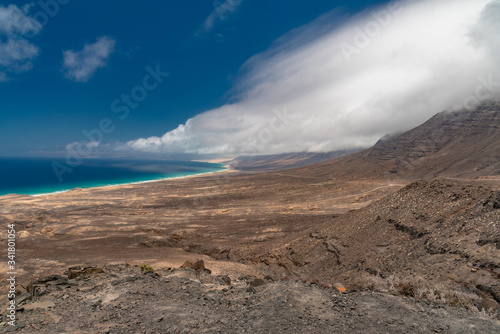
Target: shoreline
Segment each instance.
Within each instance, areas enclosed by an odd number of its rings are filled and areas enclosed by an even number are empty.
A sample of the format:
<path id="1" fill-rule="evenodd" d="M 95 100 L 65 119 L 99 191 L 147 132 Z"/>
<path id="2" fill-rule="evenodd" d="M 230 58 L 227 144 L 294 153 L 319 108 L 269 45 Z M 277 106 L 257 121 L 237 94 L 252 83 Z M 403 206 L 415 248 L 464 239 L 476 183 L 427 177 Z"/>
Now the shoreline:
<path id="1" fill-rule="evenodd" d="M 140 184 L 156 182 L 171 180 L 175 180 L 203 176 L 208 176 L 211 174 L 226 172 L 234 172 L 235 170 L 230 167 L 227 163 L 222 170 L 216 171 L 205 172 L 187 175 L 181 176 L 168 177 L 159 179 L 139 181 L 130 182 L 97 186 L 92 186 L 84 188 L 80 187 L 77 187 L 65 190 L 59 190 L 57 191 L 30 195 L 26 194 L 17 194 L 15 193 L 0 195 L 0 199 L 5 196 L 27 196 L 31 197 L 50 196 L 70 192 L 76 190 L 74 189 L 84 190 L 101 188 L 118 187 Z"/>

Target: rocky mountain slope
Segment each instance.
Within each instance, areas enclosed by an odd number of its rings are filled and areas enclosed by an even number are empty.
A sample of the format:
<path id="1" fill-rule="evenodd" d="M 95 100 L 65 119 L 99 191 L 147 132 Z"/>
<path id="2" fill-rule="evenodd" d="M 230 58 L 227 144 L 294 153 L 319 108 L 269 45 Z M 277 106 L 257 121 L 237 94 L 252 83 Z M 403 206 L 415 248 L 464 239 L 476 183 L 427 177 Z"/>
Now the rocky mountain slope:
<path id="1" fill-rule="evenodd" d="M 416 128 L 404 133 L 384 138 L 371 148 L 360 152 L 305 168 L 300 174 L 307 174 L 314 172 L 319 175 L 330 175 L 336 177 L 350 177 L 354 178 L 371 177 L 384 177 L 389 178 L 400 177 L 414 179 L 422 178 L 453 177 L 469 178 L 488 175 L 500 175 L 500 104 L 495 102 L 489 102 L 481 105 L 472 111 L 450 112 L 441 112 Z"/>
<path id="2" fill-rule="evenodd" d="M 324 280 L 330 277 L 344 278 L 343 283 L 347 284 L 362 272 L 386 278 L 391 275 L 421 277 L 431 280 L 466 286 L 490 294 L 490 298 L 500 302 L 500 190 L 499 186 L 492 187 L 483 182 L 468 182 L 448 180 L 416 181 L 398 191 L 359 210 L 349 212 L 311 229 L 308 233 L 302 233 L 291 236 L 278 248 L 262 247 L 259 260 L 275 267 L 277 271 L 284 270 L 297 275 L 310 275 Z"/>
<path id="3" fill-rule="evenodd" d="M 231 168 L 242 171 L 251 171 L 256 172 L 271 171 L 275 171 L 302 167 L 329 160 L 355 152 L 351 150 L 346 150 L 344 151 L 337 151 L 326 153 L 310 153 L 306 152 L 285 154 L 254 156 L 241 156 L 231 161 L 230 164 Z"/>

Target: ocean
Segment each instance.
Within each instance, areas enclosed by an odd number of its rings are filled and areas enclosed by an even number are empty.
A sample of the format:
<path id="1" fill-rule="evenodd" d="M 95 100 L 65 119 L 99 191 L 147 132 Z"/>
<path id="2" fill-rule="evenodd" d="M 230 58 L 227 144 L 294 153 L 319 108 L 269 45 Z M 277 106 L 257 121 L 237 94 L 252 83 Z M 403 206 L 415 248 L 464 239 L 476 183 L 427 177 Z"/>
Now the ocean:
<path id="1" fill-rule="evenodd" d="M 135 160 L 111 159 L 84 159 L 80 164 L 62 173 L 59 178 L 53 166 L 67 166 L 64 159 L 42 158 L 8 158 L 0 157 L 0 195 L 13 194 L 39 195 L 70 190 L 74 188 L 85 188 L 112 185 L 125 184 L 186 176 L 219 171 L 225 169 L 224 165 L 203 162 L 179 161 Z"/>

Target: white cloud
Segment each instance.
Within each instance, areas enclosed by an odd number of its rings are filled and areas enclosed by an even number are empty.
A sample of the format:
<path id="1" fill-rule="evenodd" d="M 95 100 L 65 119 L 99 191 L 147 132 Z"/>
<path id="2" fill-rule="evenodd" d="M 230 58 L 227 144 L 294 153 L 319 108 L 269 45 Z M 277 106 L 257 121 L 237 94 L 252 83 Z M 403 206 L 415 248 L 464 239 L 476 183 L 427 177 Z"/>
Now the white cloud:
<path id="1" fill-rule="evenodd" d="M 10 5 L 6 6 L 0 6 L 0 82 L 9 80 L 9 73 L 20 73 L 31 69 L 33 65 L 32 63 L 39 53 L 38 47 L 28 40 L 26 36 L 35 36 L 41 31 L 42 27 L 37 21 L 28 15 L 29 6 L 23 10 L 15 5 Z"/>
<path id="2" fill-rule="evenodd" d="M 337 15 L 330 14 L 282 38 L 269 50 L 250 59 L 243 67 L 244 77 L 235 89 L 236 102 L 195 116 L 176 129 L 163 135 L 129 141 L 119 150 L 165 153 L 271 154 L 302 151 L 321 152 L 370 146 L 387 133 L 406 130 L 423 122 L 433 115 L 458 104 L 467 104 L 477 96 L 490 97 L 499 92 L 500 86 L 499 40 L 500 0 L 421 0 L 404 2 L 400 7 L 390 5 L 365 12 L 333 28 Z"/>
<path id="3" fill-rule="evenodd" d="M 214 10 L 207 18 L 200 29 L 198 33 L 205 32 L 210 32 L 214 28 L 217 23 L 222 22 L 226 20 L 233 14 L 237 11 L 241 4 L 242 4 L 243 0 L 224 0 L 224 2 L 220 1 L 221 0 L 217 0 L 213 2 Z"/>
<path id="4" fill-rule="evenodd" d="M 63 69 L 66 78 L 78 82 L 87 82 L 99 68 L 107 67 L 107 62 L 111 54 L 113 53 L 116 42 L 114 39 L 107 36 L 103 36 L 94 43 L 92 44 L 86 44 L 81 51 L 68 50 L 63 52 L 64 59 L 63 62 Z"/>

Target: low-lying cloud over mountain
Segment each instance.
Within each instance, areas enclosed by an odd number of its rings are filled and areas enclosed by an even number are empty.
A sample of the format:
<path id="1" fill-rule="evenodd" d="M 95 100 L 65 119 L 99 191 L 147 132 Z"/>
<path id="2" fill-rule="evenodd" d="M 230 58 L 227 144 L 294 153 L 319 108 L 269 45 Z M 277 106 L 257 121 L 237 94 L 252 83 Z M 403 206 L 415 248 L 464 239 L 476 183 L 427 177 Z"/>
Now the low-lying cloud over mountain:
<path id="1" fill-rule="evenodd" d="M 233 90 L 234 102 L 198 115 L 160 137 L 139 138 L 123 145 L 118 149 L 154 153 L 243 154 L 273 154 L 298 151 L 319 152 L 365 147 L 373 144 L 386 133 L 409 129 L 421 123 L 433 115 L 445 109 L 471 109 L 480 102 L 500 94 L 500 0 L 421 0 L 417 1 L 398 1 L 348 18 L 334 11 L 301 28 L 291 32 L 281 38 L 268 50 L 249 59 L 242 67 L 242 78 Z"/>

